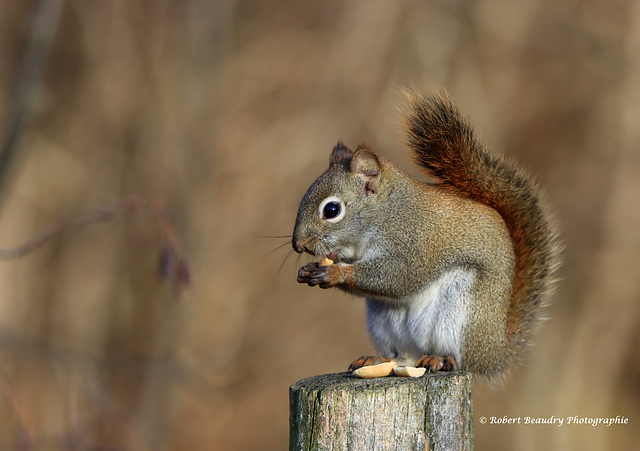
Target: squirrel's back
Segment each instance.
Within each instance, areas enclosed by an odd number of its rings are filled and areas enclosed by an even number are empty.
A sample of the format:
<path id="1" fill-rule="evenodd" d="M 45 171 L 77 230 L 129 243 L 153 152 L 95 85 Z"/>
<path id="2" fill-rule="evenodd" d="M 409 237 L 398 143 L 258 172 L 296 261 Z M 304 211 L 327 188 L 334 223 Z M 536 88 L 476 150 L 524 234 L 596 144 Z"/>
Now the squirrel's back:
<path id="1" fill-rule="evenodd" d="M 560 249 L 556 225 L 546 206 L 540 189 L 528 174 L 503 158 L 490 154 L 474 137 L 472 128 L 445 94 L 436 94 L 426 97 L 414 92 L 408 92 L 408 109 L 405 119 L 409 145 L 413 151 L 415 161 L 430 173 L 440 179 L 442 184 L 464 196 L 477 200 L 495 209 L 502 217 L 508 229 L 513 245 L 516 258 L 513 292 L 510 302 L 507 330 L 511 355 L 518 355 L 518 350 L 525 342 L 526 335 L 533 330 L 540 317 L 539 311 L 552 291 L 554 283 L 554 273 L 558 265 Z"/>

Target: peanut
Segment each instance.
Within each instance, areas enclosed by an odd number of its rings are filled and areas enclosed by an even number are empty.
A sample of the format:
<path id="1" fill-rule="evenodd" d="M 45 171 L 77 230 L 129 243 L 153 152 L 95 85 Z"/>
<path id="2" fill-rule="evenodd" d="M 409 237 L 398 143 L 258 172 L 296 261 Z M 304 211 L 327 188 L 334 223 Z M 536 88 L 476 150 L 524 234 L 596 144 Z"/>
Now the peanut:
<path id="1" fill-rule="evenodd" d="M 361 378 L 373 378 L 389 376 L 397 365 L 396 361 L 391 361 L 373 365 L 365 366 L 360 368 L 353 371 L 353 374 Z"/>
<path id="2" fill-rule="evenodd" d="M 321 260 L 318 265 L 321 267 L 328 266 L 329 266 L 334 263 L 333 260 L 332 260 L 328 258 L 325 258 Z"/>
<path id="3" fill-rule="evenodd" d="M 424 375 L 427 369 L 423 367 L 416 367 L 406 366 L 404 367 L 396 367 L 392 370 L 396 376 L 407 377 L 420 377 Z"/>

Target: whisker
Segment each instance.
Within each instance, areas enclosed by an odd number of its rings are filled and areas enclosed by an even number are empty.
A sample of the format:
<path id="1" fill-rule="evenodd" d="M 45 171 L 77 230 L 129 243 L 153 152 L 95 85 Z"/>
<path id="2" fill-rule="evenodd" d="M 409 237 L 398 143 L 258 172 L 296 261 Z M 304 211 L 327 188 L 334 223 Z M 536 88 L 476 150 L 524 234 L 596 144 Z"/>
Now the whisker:
<path id="1" fill-rule="evenodd" d="M 257 238 L 276 239 L 284 239 L 286 238 L 290 240 L 293 238 L 293 235 L 264 235 L 251 232 L 244 230 L 242 231 L 247 234 Z"/>
<path id="2" fill-rule="evenodd" d="M 283 247 L 289 246 L 292 244 L 288 241 L 287 241 L 270 250 L 260 257 L 259 257 L 255 263 L 262 263 L 268 258 Z"/>
<path id="3" fill-rule="evenodd" d="M 274 277 L 274 280 L 277 279 L 281 272 L 286 262 L 293 253 L 293 248 L 291 251 L 286 254 L 276 273 Z"/>

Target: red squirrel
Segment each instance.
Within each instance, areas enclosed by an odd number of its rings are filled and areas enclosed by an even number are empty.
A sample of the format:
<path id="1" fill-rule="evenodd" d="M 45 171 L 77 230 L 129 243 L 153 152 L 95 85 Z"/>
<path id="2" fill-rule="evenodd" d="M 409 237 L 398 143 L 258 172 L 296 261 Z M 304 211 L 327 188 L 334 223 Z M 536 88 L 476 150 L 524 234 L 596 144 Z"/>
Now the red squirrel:
<path id="1" fill-rule="evenodd" d="M 353 151 L 340 141 L 331 152 L 329 167 L 311 186 L 301 201 L 292 240 L 293 250 L 331 259 L 334 263 L 324 267 L 313 261 L 299 269 L 297 281 L 322 288 L 335 287 L 366 298 L 367 329 L 381 356 L 359 358 L 349 366 L 351 370 L 383 360 L 392 359 L 427 368 L 429 372 L 459 369 L 493 380 L 499 380 L 522 350 L 540 318 L 540 311 L 552 292 L 560 249 L 556 224 L 541 191 L 531 177 L 512 163 L 490 153 L 475 139 L 472 128 L 445 93 L 426 96 L 410 91 L 404 123 L 415 162 L 438 182 L 432 183 L 418 181 L 366 145 L 361 144 Z"/>

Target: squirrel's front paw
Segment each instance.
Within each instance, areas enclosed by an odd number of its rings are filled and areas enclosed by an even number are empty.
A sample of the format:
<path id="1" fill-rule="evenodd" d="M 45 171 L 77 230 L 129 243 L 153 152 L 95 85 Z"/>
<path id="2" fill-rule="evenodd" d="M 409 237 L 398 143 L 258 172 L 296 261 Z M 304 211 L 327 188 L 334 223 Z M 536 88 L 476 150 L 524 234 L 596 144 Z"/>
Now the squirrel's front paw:
<path id="1" fill-rule="evenodd" d="M 306 283 L 310 286 L 320 286 L 320 288 L 329 288 L 345 282 L 345 275 L 342 266 L 349 266 L 345 265 L 332 264 L 325 266 L 319 266 L 318 262 L 311 262 L 301 268 L 298 273 L 297 280 L 300 283 Z"/>

